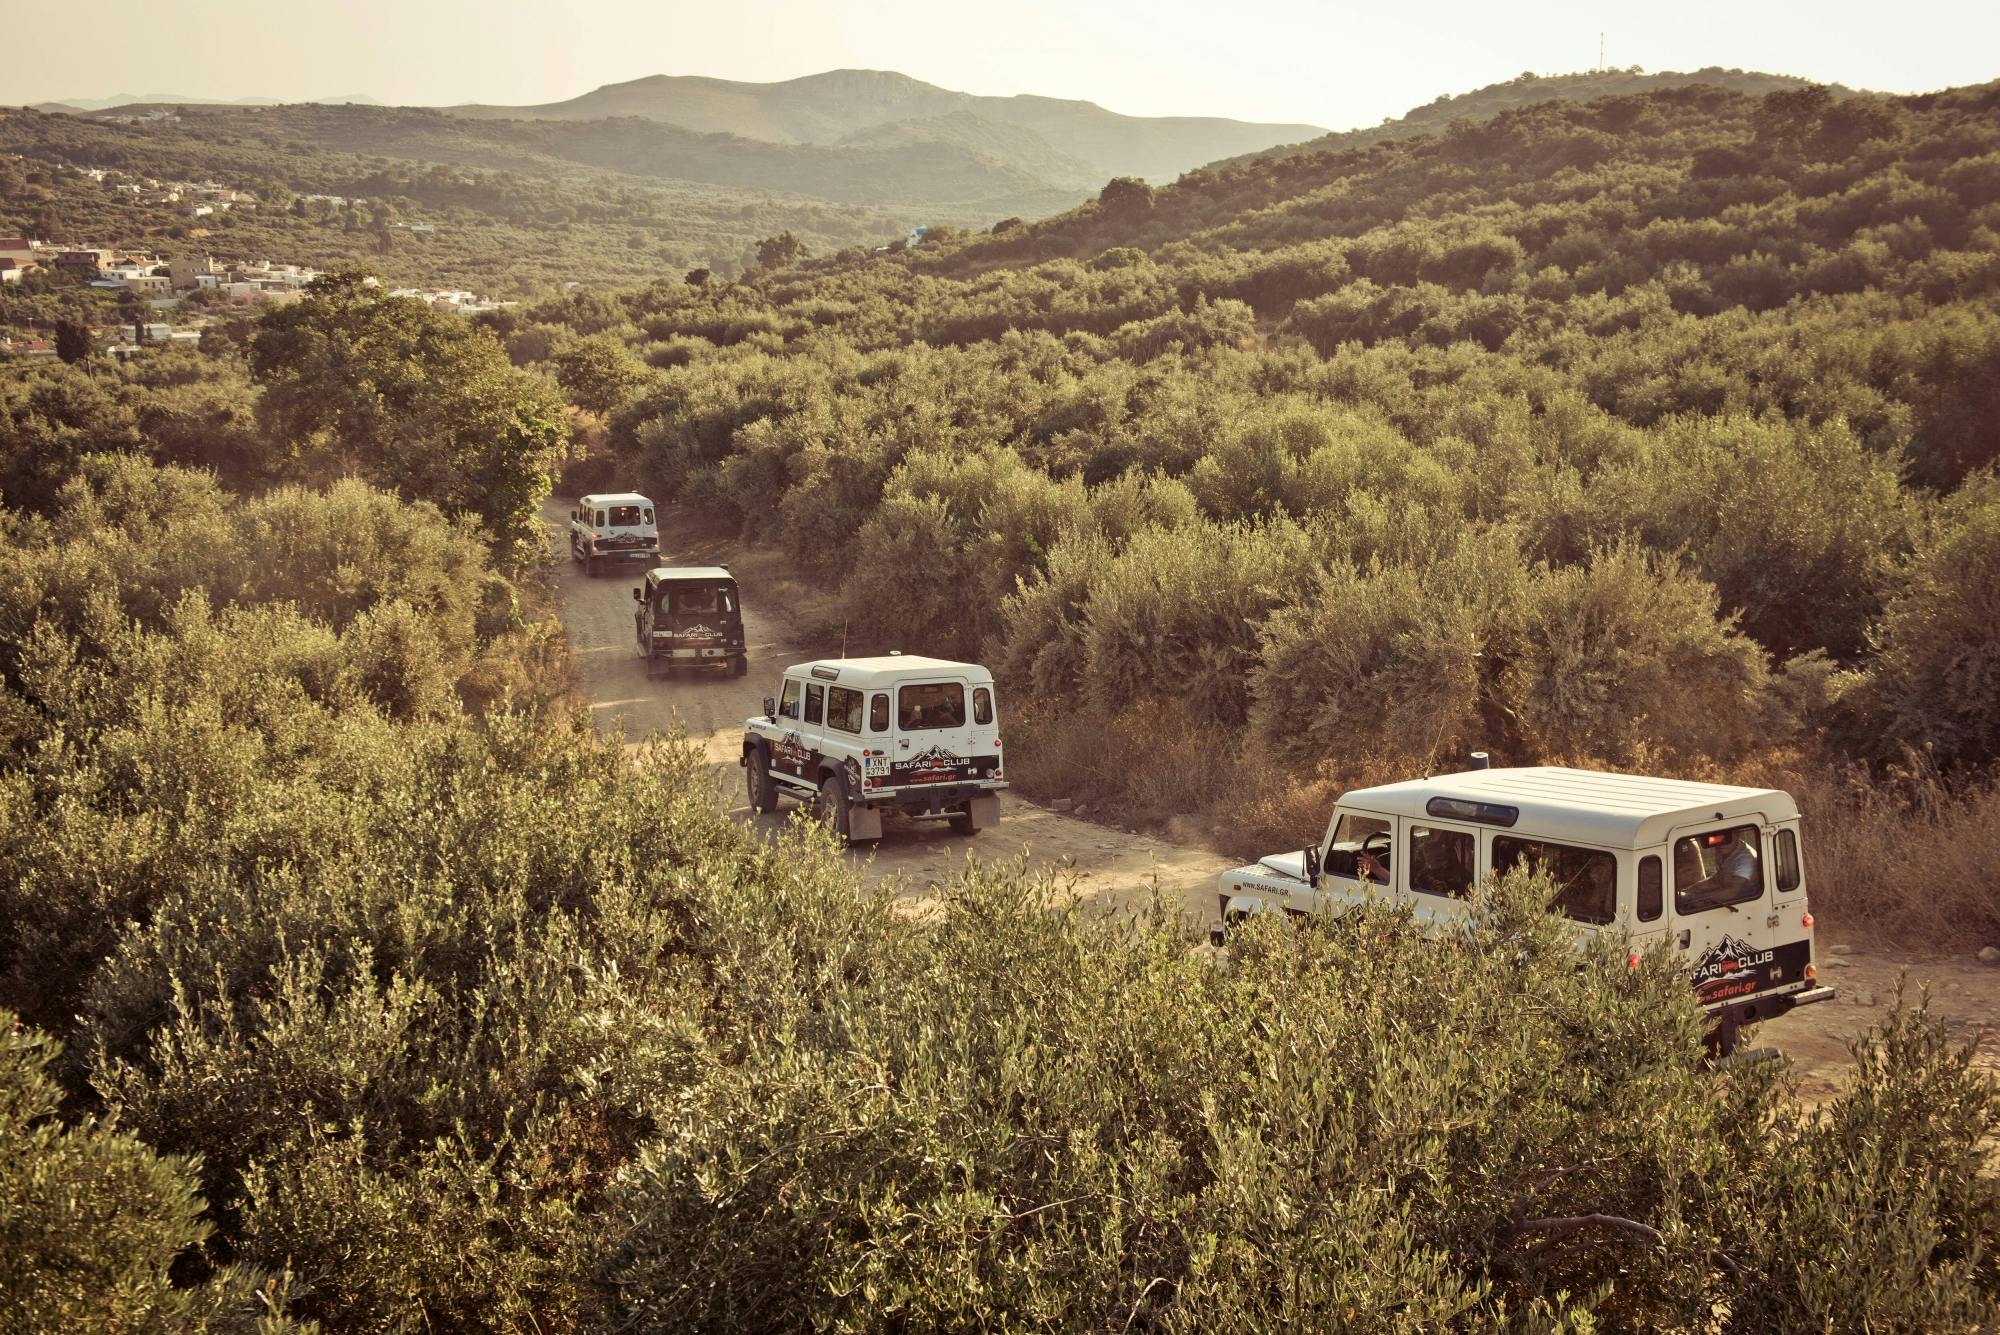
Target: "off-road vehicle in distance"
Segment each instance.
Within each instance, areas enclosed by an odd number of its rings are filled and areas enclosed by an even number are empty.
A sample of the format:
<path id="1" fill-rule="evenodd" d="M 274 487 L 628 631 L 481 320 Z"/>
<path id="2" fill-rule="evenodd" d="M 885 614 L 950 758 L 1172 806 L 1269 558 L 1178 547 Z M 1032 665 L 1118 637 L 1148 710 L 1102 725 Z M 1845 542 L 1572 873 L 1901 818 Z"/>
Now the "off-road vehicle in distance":
<path id="1" fill-rule="evenodd" d="M 1550 767 L 1475 770 L 1357 790 L 1341 796 L 1320 844 L 1226 872 L 1219 879 L 1219 904 L 1225 924 L 1267 909 L 1296 914 L 1340 913 L 1366 903 L 1407 905 L 1420 929 L 1442 935 L 1464 920 L 1474 882 L 1523 863 L 1544 868 L 1560 888 L 1551 905 L 1583 933 L 1618 933 L 1629 939 L 1635 965 L 1641 953 L 1665 941 L 1686 960 L 1698 995 L 1717 1023 L 1713 1041 L 1725 1055 L 1735 1046 L 1738 1027 L 1833 997 L 1833 988 L 1818 985 L 1797 805 L 1781 791 Z"/>
<path id="2" fill-rule="evenodd" d="M 654 563 L 658 558 L 659 541 L 655 506 L 650 499 L 636 493 L 592 494 L 580 497 L 570 516 L 570 544 L 572 559 L 584 564 L 587 576 L 595 577 L 601 566 L 613 563 Z"/>
<path id="3" fill-rule="evenodd" d="M 748 670 L 739 592 L 733 576 L 725 566 L 689 567 L 658 566 L 647 573 L 644 584 L 633 588 L 638 653 L 645 659 L 648 679 L 670 675 L 679 668 L 722 668 L 739 677 Z"/>
<path id="4" fill-rule="evenodd" d="M 894 810 L 914 819 L 948 819 L 955 831 L 967 835 L 999 824 L 999 793 L 1004 787 L 997 703 L 991 673 L 980 665 L 892 653 L 885 656 L 804 662 L 785 669 L 778 697 L 765 697 L 763 714 L 746 721 L 741 757 L 750 806 L 760 813 L 774 810 L 781 793 L 807 805 L 840 836 L 855 843 L 881 838 L 883 813 Z"/>

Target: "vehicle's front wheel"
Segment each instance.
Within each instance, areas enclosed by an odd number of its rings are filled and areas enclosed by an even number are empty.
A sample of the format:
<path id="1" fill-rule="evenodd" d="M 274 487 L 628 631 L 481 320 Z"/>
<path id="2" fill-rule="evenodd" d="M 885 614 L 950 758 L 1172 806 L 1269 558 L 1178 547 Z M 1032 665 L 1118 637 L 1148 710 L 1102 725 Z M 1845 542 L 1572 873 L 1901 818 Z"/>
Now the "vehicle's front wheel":
<path id="1" fill-rule="evenodd" d="M 777 792 L 769 773 L 766 758 L 759 750 L 751 755 L 746 765 L 746 785 L 749 805 L 754 812 L 766 814 L 775 811 L 777 804 Z"/>
<path id="2" fill-rule="evenodd" d="M 850 833 L 850 813 L 845 781 L 838 774 L 822 780 L 814 806 L 814 816 L 827 826 L 843 844 L 848 840 Z"/>
<path id="3" fill-rule="evenodd" d="M 584 559 L 585 570 L 587 578 L 596 578 L 598 571 L 598 558 L 594 555 L 587 555 Z"/>

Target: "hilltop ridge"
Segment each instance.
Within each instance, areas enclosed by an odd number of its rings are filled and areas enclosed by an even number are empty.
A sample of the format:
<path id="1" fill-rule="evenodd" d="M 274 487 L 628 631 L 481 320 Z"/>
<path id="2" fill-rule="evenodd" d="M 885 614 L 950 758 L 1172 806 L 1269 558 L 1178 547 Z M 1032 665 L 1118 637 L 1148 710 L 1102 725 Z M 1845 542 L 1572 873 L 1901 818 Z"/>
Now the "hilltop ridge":
<path id="1" fill-rule="evenodd" d="M 1304 124 L 1265 124 L 1210 117 L 1137 117 L 1110 111 L 1092 102 L 1030 95 L 984 96 L 950 90 L 892 71 L 844 69 L 773 83 L 750 83 L 700 76 L 656 75 L 599 88 L 565 101 L 530 106 L 466 105 L 443 108 L 452 115 L 475 119 L 542 120 L 594 120 L 617 116 L 637 116 L 697 132 L 724 133 L 766 142 L 825 145 L 883 126 L 945 116 L 970 116 L 1040 136 L 1048 151 L 1084 163 L 1097 179 L 1124 174 L 1164 181 L 1207 162 L 1321 134 L 1323 128 Z"/>

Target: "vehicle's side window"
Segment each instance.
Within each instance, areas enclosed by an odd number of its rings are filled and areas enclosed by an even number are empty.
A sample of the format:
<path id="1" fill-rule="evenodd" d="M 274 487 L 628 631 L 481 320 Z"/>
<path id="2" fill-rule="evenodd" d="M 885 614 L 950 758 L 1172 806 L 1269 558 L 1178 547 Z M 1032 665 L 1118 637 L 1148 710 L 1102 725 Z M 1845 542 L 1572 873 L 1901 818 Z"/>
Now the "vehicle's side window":
<path id="1" fill-rule="evenodd" d="M 602 528 L 607 526 L 606 512 L 602 510 L 595 511 L 595 523 L 596 527 Z"/>
<path id="2" fill-rule="evenodd" d="M 1495 836 L 1492 846 L 1492 869 L 1497 875 L 1519 865 L 1545 870 L 1557 886 L 1556 893 L 1548 905 L 1574 920 L 1598 925 L 1613 921 L 1616 905 L 1616 858 L 1609 852 L 1508 836 Z"/>
<path id="3" fill-rule="evenodd" d="M 876 693 L 870 696 L 869 715 L 869 730 L 875 734 L 887 731 L 889 724 L 889 696 L 885 693 Z"/>
<path id="4" fill-rule="evenodd" d="M 1789 829 L 1778 831 L 1775 842 L 1775 875 L 1777 889 L 1781 892 L 1789 892 L 1797 889 L 1803 881 L 1795 832 Z"/>
<path id="5" fill-rule="evenodd" d="M 976 687 L 973 692 L 973 718 L 976 725 L 987 726 L 993 722 L 993 710 L 990 690 L 984 687 Z"/>
<path id="6" fill-rule="evenodd" d="M 1647 855 L 1641 859 L 1638 865 L 1637 884 L 1637 916 L 1640 921 L 1650 922 L 1659 919 L 1663 910 L 1663 874 L 1661 858 L 1656 855 Z"/>
<path id="7" fill-rule="evenodd" d="M 1752 823 L 1680 838 L 1673 846 L 1674 895 L 1676 914 L 1687 915 L 1722 909 L 1760 897 L 1763 892 L 1763 871 L 1759 849 L 1759 827 Z"/>
<path id="8" fill-rule="evenodd" d="M 795 679 L 785 679 L 779 710 L 780 716 L 795 719 L 799 718 L 799 708 L 801 692 L 801 683 Z"/>
<path id="9" fill-rule="evenodd" d="M 807 687 L 805 719 L 807 723 L 818 724 L 822 722 L 824 695 L 824 688 L 815 682 Z"/>
<path id="10" fill-rule="evenodd" d="M 857 734 L 861 731 L 862 713 L 862 692 L 850 688 L 835 686 L 829 688 L 827 700 L 827 726 L 846 732 Z"/>
<path id="11" fill-rule="evenodd" d="M 655 521 L 654 511 L 649 507 L 645 507 L 642 512 L 642 518 L 641 522 L 645 525 L 652 525 Z"/>
<path id="12" fill-rule="evenodd" d="M 1323 865 L 1326 874 L 1352 880 L 1364 879 L 1379 884 L 1388 884 L 1391 853 L 1392 826 L 1388 819 L 1345 813 L 1339 819 Z"/>
<path id="13" fill-rule="evenodd" d="M 1409 885 L 1412 890 L 1420 893 L 1460 898 L 1468 897 L 1475 879 L 1476 837 L 1471 832 L 1413 826 L 1410 831 Z"/>

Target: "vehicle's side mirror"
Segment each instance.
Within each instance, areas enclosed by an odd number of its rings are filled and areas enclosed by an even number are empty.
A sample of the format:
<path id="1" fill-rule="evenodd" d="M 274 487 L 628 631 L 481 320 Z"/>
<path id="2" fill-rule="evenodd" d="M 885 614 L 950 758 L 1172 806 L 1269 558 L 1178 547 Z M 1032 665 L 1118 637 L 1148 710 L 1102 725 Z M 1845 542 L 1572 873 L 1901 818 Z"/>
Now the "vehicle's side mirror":
<path id="1" fill-rule="evenodd" d="M 1307 884 L 1316 886 L 1320 878 L 1321 868 L 1318 846 L 1309 846 L 1303 850 L 1303 863 Z"/>
<path id="2" fill-rule="evenodd" d="M 632 597 L 635 602 L 643 602 L 643 594 L 642 589 L 638 587 L 632 588 Z"/>
<path id="3" fill-rule="evenodd" d="M 763 711 L 768 720 L 775 721 L 776 717 L 776 706 L 774 697 L 766 696 L 763 700 Z"/>

